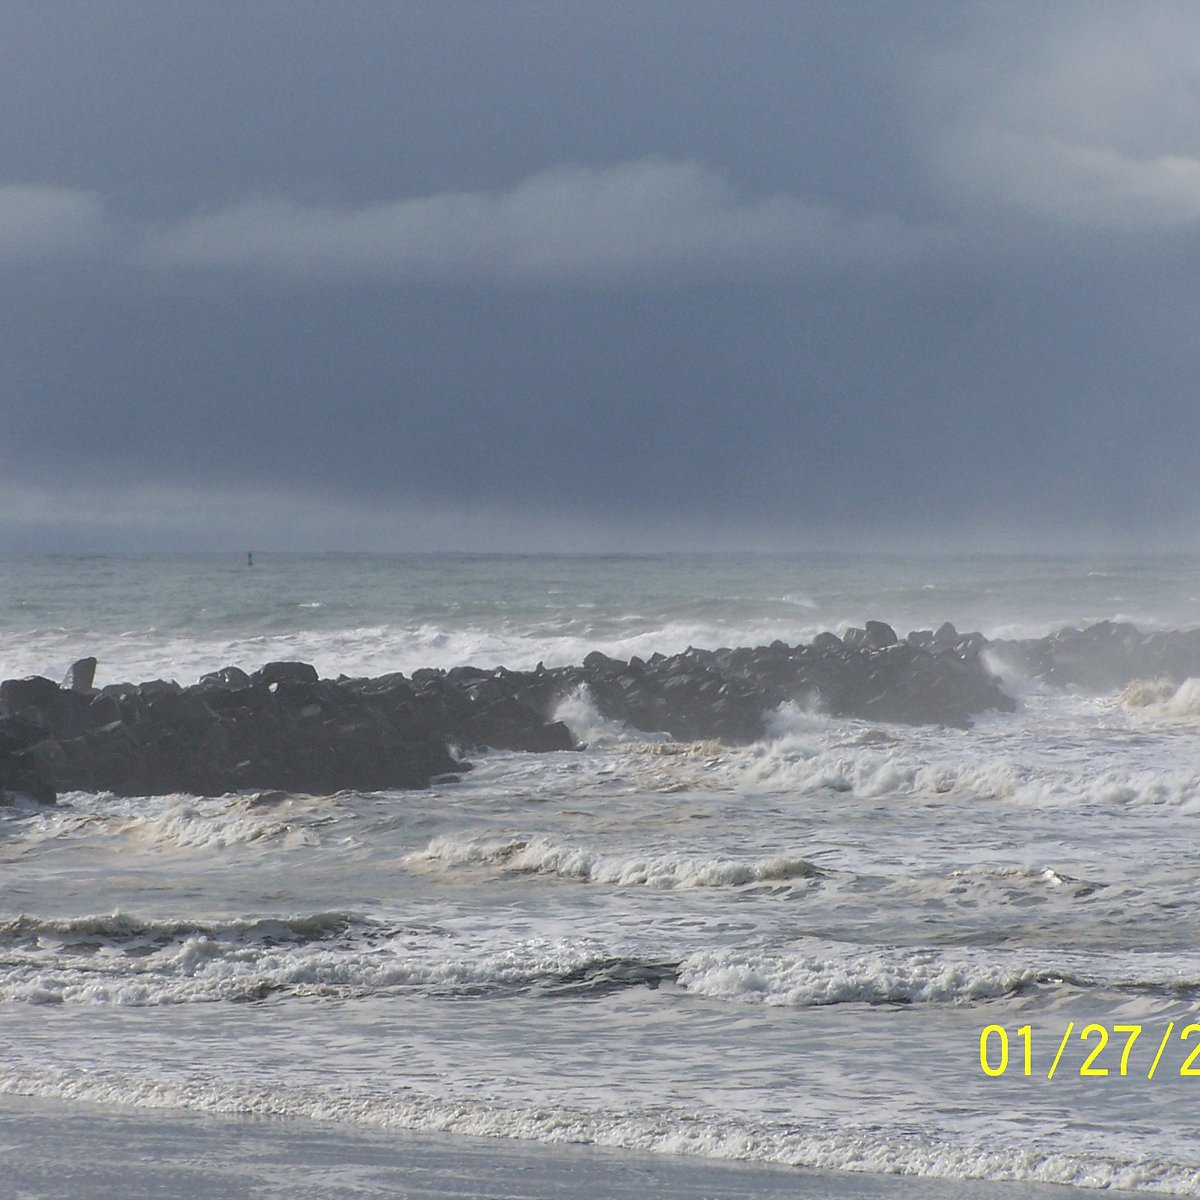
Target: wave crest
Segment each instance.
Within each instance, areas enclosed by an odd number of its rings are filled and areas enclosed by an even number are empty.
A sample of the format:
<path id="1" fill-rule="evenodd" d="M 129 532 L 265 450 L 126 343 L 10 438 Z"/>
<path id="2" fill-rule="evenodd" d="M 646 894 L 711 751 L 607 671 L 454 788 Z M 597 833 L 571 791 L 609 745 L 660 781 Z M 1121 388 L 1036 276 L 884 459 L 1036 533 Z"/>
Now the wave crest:
<path id="1" fill-rule="evenodd" d="M 645 886 L 665 889 L 737 887 L 760 882 L 788 882 L 813 879 L 825 875 L 821 868 L 802 858 L 782 856 L 768 859 L 745 861 L 723 858 L 697 858 L 673 854 L 606 855 L 576 846 L 558 844 L 543 836 L 519 837 L 503 838 L 437 838 L 423 851 L 409 857 L 409 862 L 445 864 L 451 866 L 496 866 L 512 872 L 551 876 L 580 882 L 616 886 Z"/>
<path id="2" fill-rule="evenodd" d="M 1148 710 L 1172 717 L 1200 717 L 1200 679 L 1190 677 L 1177 685 L 1171 679 L 1135 680 L 1128 684 L 1119 695 L 1120 703 L 1129 708 Z"/>

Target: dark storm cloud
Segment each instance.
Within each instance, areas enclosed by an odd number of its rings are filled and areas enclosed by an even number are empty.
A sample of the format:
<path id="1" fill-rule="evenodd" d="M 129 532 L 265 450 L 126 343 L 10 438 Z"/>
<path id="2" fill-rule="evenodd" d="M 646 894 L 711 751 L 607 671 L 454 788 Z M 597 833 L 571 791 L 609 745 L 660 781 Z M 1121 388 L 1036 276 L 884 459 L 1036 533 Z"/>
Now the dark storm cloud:
<path id="1" fill-rule="evenodd" d="M 1189 6 L 1101 4 L 257 4 L 152 7 L 99 1 L 85 5 L 11 5 L 3 21 L 0 208 L 0 545 L 73 545 L 556 546 L 978 539 L 1174 538 L 1196 514 L 1194 400 L 1200 215 L 1200 16 Z"/>

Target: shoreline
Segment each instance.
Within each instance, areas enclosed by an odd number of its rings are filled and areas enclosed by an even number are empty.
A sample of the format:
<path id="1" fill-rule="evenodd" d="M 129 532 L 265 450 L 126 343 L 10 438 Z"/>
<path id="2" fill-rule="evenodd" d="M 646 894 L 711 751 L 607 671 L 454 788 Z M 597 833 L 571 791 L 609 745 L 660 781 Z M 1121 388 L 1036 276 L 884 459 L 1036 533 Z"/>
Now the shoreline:
<path id="1" fill-rule="evenodd" d="M 584 1145 L 395 1130 L 373 1130 L 297 1117 L 221 1115 L 0 1094 L 0 1148 L 11 1193 L 47 1200 L 105 1200 L 115 1194 L 138 1200 L 170 1194 L 189 1200 L 218 1200 L 230 1196 L 290 1196 L 315 1200 L 357 1200 L 384 1196 L 428 1200 L 486 1196 L 491 1200 L 539 1200 L 546 1197 L 593 1197 L 597 1200 L 695 1200 L 781 1200 L 785 1197 L 846 1200 L 1048 1200 L 1093 1194 L 1093 1190 L 1052 1185 L 817 1170 L 650 1153 Z M 1138 1193 L 1105 1191 L 1105 1195 L 1130 1197 Z"/>

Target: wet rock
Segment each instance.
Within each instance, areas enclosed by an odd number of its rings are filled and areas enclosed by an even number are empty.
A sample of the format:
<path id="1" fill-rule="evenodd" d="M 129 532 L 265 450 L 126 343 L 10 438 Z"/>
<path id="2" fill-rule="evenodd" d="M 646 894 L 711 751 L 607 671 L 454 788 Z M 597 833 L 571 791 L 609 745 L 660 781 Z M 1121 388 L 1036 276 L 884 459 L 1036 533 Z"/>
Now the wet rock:
<path id="1" fill-rule="evenodd" d="M 997 660 L 1026 675 L 1057 686 L 1077 688 L 1087 692 L 1102 693 L 1117 690 L 1137 679 L 1167 679 L 1177 684 L 1190 677 L 1200 676 L 1200 630 L 1143 631 L 1130 624 L 1104 621 L 1083 630 L 1067 627 L 1045 638 L 991 642 L 987 648 Z"/>
<path id="2" fill-rule="evenodd" d="M 28 710 L 37 710 L 45 706 L 56 703 L 61 689 L 50 679 L 40 676 L 32 676 L 22 679 L 8 680 L 0 683 L 0 715 L 13 715 Z"/>
<path id="3" fill-rule="evenodd" d="M 200 683 L 213 685 L 226 689 L 237 689 L 251 686 L 251 677 L 243 670 L 233 665 L 201 677 Z"/>
<path id="4" fill-rule="evenodd" d="M 96 657 L 85 657 L 72 664 L 63 680 L 62 687 L 77 692 L 90 692 L 93 686 L 97 662 Z"/>
<path id="5" fill-rule="evenodd" d="M 867 620 L 864 632 L 866 645 L 870 648 L 879 649 L 896 644 L 899 640 L 894 629 L 885 622 Z"/>
<path id="6" fill-rule="evenodd" d="M 583 659 L 583 668 L 588 671 L 614 675 L 619 674 L 628 668 L 628 663 L 610 657 L 598 651 L 592 651 Z"/>
<path id="7" fill-rule="evenodd" d="M 270 662 L 251 675 L 252 683 L 268 686 L 281 683 L 317 683 L 319 676 L 315 668 L 311 664 L 300 662 Z"/>

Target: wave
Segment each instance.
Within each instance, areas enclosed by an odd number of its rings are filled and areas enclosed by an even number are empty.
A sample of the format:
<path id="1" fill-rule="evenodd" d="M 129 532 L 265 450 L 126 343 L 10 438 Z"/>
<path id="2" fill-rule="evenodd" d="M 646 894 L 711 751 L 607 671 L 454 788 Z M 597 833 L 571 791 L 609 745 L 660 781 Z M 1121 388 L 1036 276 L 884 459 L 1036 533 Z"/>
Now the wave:
<path id="1" fill-rule="evenodd" d="M 963 1004 L 1009 996 L 1041 985 L 1178 997 L 1200 996 L 1200 980 L 1179 956 L 986 948 L 873 947 L 817 939 L 789 946 L 730 946 L 686 954 L 680 959 L 622 951 L 591 938 L 521 940 L 504 946 L 470 945 L 433 926 L 394 927 L 343 912 L 222 921 L 152 920 L 121 913 L 58 920 L 23 916 L 0 924 L 0 1000 L 57 1004 L 95 1004 L 136 1007 L 215 1002 L 243 1002 L 288 994 L 351 998 L 405 989 L 453 998 L 531 991 L 553 997 L 673 984 L 697 998 L 803 1008 L 841 1004 Z"/>
<path id="2" fill-rule="evenodd" d="M 1101 757 L 1068 766 L 1024 761 L 1020 746 L 1010 754 L 934 746 L 915 749 L 910 740 L 893 742 L 885 735 L 877 743 L 797 745 L 786 742 L 760 742 L 744 749 L 724 750 L 720 764 L 706 762 L 673 764 L 670 778 L 655 778 L 648 772 L 644 782 L 655 790 L 724 790 L 748 793 L 779 792 L 801 796 L 837 793 L 864 799 L 901 798 L 924 800 L 1001 801 L 1032 808 L 1107 806 L 1187 808 L 1200 800 L 1200 770 L 1181 761 L 1170 765 L 1106 765 Z M 665 764 L 654 763 L 660 777 Z"/>
<path id="3" fill-rule="evenodd" d="M 845 943 L 819 942 L 811 946 L 781 950 L 728 947 L 691 955 L 682 962 L 677 982 L 688 992 L 713 999 L 802 1008 L 849 1003 L 884 1004 L 963 1004 L 1015 995 L 1040 985 L 1176 996 L 1200 993 L 1200 980 L 1170 955 L 1138 955 L 1134 962 L 1113 955 L 996 949 L 869 948 Z"/>
<path id="4" fill-rule="evenodd" d="M 122 838 L 141 846 L 171 849 L 216 850 L 267 843 L 289 847 L 318 845 L 317 827 L 334 820 L 329 799 L 322 800 L 320 809 L 308 811 L 303 802 L 282 796 L 280 805 L 268 806 L 260 796 L 205 798 L 179 794 L 141 798 L 118 798 L 106 793 L 78 793 L 65 793 L 56 807 L 19 811 L 9 829 L 10 841 L 33 845 L 55 840 L 99 835 Z M 289 816 L 279 815 L 282 808 Z"/>
<path id="5" fill-rule="evenodd" d="M 476 865 L 498 867 L 511 872 L 550 876 L 582 882 L 618 886 L 645 886 L 664 889 L 737 887 L 752 883 L 806 880 L 822 876 L 825 872 L 803 858 L 782 856 L 768 859 L 747 861 L 724 858 L 697 858 L 671 854 L 605 855 L 576 846 L 556 843 L 543 836 L 519 837 L 505 838 L 466 838 L 442 837 L 434 839 L 427 848 L 405 859 L 414 864 L 431 863 L 459 866 Z"/>
<path id="6" fill-rule="evenodd" d="M 721 762 L 691 773 L 698 786 L 807 795 L 834 792 L 867 799 L 889 797 L 962 799 L 968 801 L 1001 801 L 1032 808 L 1083 807 L 1093 805 L 1186 807 L 1200 800 L 1200 774 L 1190 753 L 1180 754 L 1175 747 L 1153 745 L 1130 756 L 1128 741 L 1111 742 L 1112 730 L 1103 724 L 1109 710 L 1087 700 L 1062 729 L 1046 725 L 1046 712 L 1037 708 L 1018 720 L 1006 716 L 966 737 L 953 731 L 881 729 L 862 722 L 837 722 L 788 703 L 773 715 L 767 738 L 746 747 L 725 750 Z M 1121 748 L 1121 759 L 1114 761 L 1113 747 Z"/>
<path id="7" fill-rule="evenodd" d="M 1094 698 L 1041 694 L 1021 713 L 980 720 L 974 732 L 882 727 L 864 721 L 836 719 L 789 701 L 768 716 L 761 740 L 735 748 L 713 741 L 681 743 L 629 730 L 600 716 L 586 693 L 578 693 L 558 715 L 595 753 L 617 758 L 634 786 L 655 793 L 731 791 L 744 795 L 778 793 L 803 796 L 837 793 L 865 799 L 888 798 L 1000 802 L 1031 808 L 1070 808 L 1090 806 L 1167 807 L 1200 811 L 1200 773 L 1191 754 L 1174 743 L 1135 741 L 1147 731 L 1134 727 L 1126 734 L 1111 703 Z M 1185 684 L 1178 705 L 1192 695 Z"/>
<path id="8" fill-rule="evenodd" d="M 746 889 L 759 884 L 786 885 L 788 891 L 820 886 L 844 889 L 859 895 L 878 894 L 888 903 L 917 902 L 934 899 L 944 902 L 964 896 L 967 904 L 976 905 L 985 894 L 989 903 L 1025 905 L 1036 899 L 1082 900 L 1109 889 L 1109 882 L 1072 875 L 1049 866 L 1032 864 L 976 865 L 933 874 L 916 871 L 891 875 L 863 873 L 821 866 L 801 856 L 746 858 L 637 851 L 607 854 L 575 844 L 558 842 L 545 835 L 516 834 L 499 836 L 444 836 L 433 839 L 426 848 L 405 856 L 404 864 L 419 869 L 485 868 L 509 874 L 557 879 L 597 886 L 667 889 Z M 777 897 L 783 889 L 770 886 L 768 895 Z"/>
<path id="9" fill-rule="evenodd" d="M 44 1004 L 101 1004 L 136 1007 L 213 1002 L 245 1002 L 278 995 L 359 996 L 412 987 L 437 994 L 477 995 L 532 988 L 551 994 L 601 992 L 633 986 L 655 986 L 674 977 L 677 963 L 622 956 L 593 941 L 531 939 L 500 949 L 448 947 L 441 931 L 428 927 L 394 928 L 339 912 L 295 917 L 207 922 L 145 920 L 119 913 L 57 921 L 23 916 L 0 926 L 0 1000 Z"/>
<path id="10" fill-rule="evenodd" d="M 206 812 L 185 801 L 158 813 L 141 814 L 125 817 L 115 829 L 122 836 L 159 845 L 191 849 L 223 849 L 257 843 L 282 840 L 291 845 L 315 845 L 317 840 L 312 830 L 294 822 L 277 820 L 243 811 Z"/>
<path id="11" fill-rule="evenodd" d="M 1136 680 L 1127 685 L 1119 695 L 1120 702 L 1128 708 L 1144 710 L 1169 717 L 1186 718 L 1200 717 L 1200 679 L 1191 677 L 1178 684 L 1168 679 Z"/>
<path id="12" fill-rule="evenodd" d="M 576 742 L 593 749 L 629 744 L 650 743 L 663 740 L 666 734 L 649 734 L 630 728 L 620 721 L 602 716 L 595 704 L 586 686 L 580 686 L 558 702 L 552 715 L 553 719 L 566 724 Z"/>
<path id="13" fill-rule="evenodd" d="M 1088 1151 L 1020 1141 L 993 1131 L 984 1142 L 912 1121 L 894 1128 L 876 1121 L 819 1120 L 765 1121 L 665 1109 L 612 1111 L 554 1105 L 506 1106 L 494 1100 L 450 1099 L 426 1095 L 412 1088 L 385 1096 L 294 1088 L 245 1087 L 200 1075 L 185 1082 L 110 1072 L 0 1069 L 0 1092 L 55 1100 L 225 1115 L 247 1115 L 327 1121 L 362 1127 L 533 1141 L 544 1144 L 575 1144 L 840 1172 L 898 1174 L 936 1179 L 1034 1183 L 1094 1189 L 1123 1189 L 1181 1196 L 1200 1196 L 1200 1162 L 1160 1154 L 1136 1159 L 1098 1150 Z"/>
<path id="14" fill-rule="evenodd" d="M 138 943 L 163 944 L 190 937 L 201 936 L 216 940 L 247 944 L 257 942 L 267 945 L 283 942 L 305 943 L 341 934 L 362 919 L 346 912 L 329 911 L 280 917 L 200 921 L 167 919 L 155 920 L 117 911 L 110 914 L 97 914 L 66 918 L 40 918 L 25 914 L 0 923 L 0 945 L 41 942 L 45 940 L 68 940 L 77 944 L 87 940 L 114 947 Z"/>

